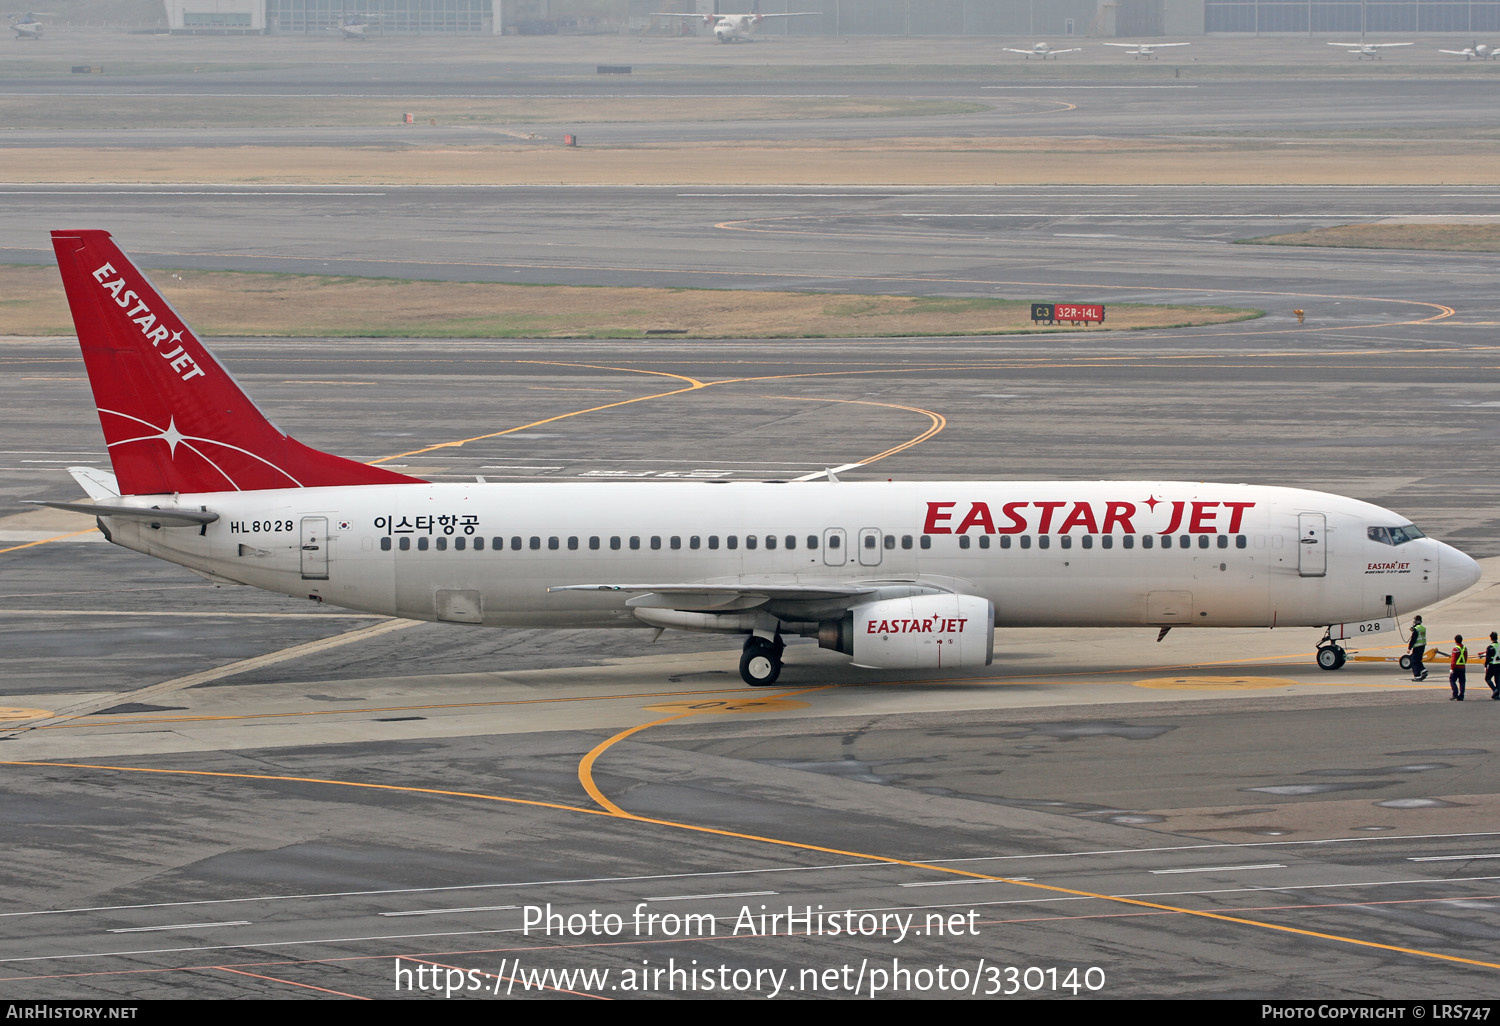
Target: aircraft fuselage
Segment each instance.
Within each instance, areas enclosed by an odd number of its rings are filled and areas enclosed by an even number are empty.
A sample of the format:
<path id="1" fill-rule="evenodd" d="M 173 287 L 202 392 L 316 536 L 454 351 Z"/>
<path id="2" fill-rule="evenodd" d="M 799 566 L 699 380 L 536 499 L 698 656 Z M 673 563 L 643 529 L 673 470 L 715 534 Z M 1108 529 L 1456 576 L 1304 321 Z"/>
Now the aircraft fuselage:
<path id="1" fill-rule="evenodd" d="M 642 627 L 627 591 L 548 591 L 559 587 L 614 582 L 732 582 L 752 590 L 757 579 L 808 584 L 914 582 L 990 600 L 996 626 L 1323 626 L 1411 611 L 1468 587 L 1479 576 L 1472 560 L 1443 543 L 1420 536 L 1396 545 L 1372 539 L 1370 529 L 1408 525 L 1405 519 L 1372 504 L 1319 492 L 1259 486 L 1140 482 L 706 483 L 416 484 L 285 489 L 122 498 L 131 505 L 213 509 L 221 519 L 205 527 L 163 526 L 107 517 L 113 542 L 230 581 L 397 617 L 516 626 Z M 764 608 L 781 620 L 815 622 L 823 616 L 815 600 L 781 599 Z"/>

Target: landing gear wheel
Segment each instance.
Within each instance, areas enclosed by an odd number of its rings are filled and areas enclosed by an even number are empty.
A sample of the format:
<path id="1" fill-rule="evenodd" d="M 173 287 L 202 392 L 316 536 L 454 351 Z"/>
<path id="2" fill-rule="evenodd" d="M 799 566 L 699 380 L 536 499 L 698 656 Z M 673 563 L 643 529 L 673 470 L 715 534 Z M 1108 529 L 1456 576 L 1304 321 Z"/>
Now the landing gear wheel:
<path id="1" fill-rule="evenodd" d="M 1335 645 L 1326 645 L 1319 648 L 1317 652 L 1317 663 L 1320 669 L 1327 671 L 1339 670 L 1345 663 L 1347 659 L 1345 650 Z"/>
<path id="2" fill-rule="evenodd" d="M 781 653 L 783 647 L 758 637 L 753 636 L 746 642 L 740 662 L 740 673 L 744 681 L 751 686 L 765 687 L 773 685 L 778 678 L 782 667 Z"/>

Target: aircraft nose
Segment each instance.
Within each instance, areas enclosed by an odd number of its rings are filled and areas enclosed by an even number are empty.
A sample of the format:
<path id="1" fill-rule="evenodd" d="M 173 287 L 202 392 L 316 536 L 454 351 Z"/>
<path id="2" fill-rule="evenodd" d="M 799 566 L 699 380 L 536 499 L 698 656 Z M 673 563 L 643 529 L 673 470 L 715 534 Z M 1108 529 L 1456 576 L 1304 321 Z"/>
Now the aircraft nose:
<path id="1" fill-rule="evenodd" d="M 1440 586 L 1445 595 L 1457 594 L 1468 589 L 1479 581 L 1481 574 L 1479 564 L 1473 559 L 1453 547 L 1444 545 L 1440 560 Z"/>

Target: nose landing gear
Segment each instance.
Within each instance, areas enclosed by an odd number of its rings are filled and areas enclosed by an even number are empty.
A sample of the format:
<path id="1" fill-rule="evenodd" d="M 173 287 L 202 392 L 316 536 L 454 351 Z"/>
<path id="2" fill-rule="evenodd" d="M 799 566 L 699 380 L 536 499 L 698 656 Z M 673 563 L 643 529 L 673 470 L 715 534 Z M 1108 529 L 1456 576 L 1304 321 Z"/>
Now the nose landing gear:
<path id="1" fill-rule="evenodd" d="M 1370 640 L 1378 644 L 1388 639 L 1393 641 L 1399 638 L 1398 624 L 1395 618 L 1392 596 L 1386 596 L 1386 610 L 1389 615 L 1383 618 L 1334 624 L 1327 628 L 1318 643 L 1316 661 L 1319 668 L 1325 671 L 1340 670 L 1351 657 L 1344 647 L 1340 645 L 1340 641 Z M 1382 657 L 1367 655 L 1353 657 L 1365 661 L 1382 661 Z M 1409 669 L 1410 663 L 1408 658 L 1402 657 L 1402 669 Z M 1384 661 L 1395 661 L 1394 657 L 1385 657 Z"/>
<path id="2" fill-rule="evenodd" d="M 1334 644 L 1329 643 L 1320 646 L 1317 651 L 1316 661 L 1320 669 L 1327 671 L 1334 671 L 1340 669 L 1347 660 L 1347 653 L 1343 648 Z"/>

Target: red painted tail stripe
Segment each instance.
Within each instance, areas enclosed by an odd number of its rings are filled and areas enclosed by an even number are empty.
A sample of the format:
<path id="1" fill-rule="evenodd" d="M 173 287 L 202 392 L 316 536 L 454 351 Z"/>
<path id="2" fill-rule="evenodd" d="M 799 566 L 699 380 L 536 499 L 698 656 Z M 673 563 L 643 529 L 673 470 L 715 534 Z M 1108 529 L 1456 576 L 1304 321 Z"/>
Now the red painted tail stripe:
<path id="1" fill-rule="evenodd" d="M 157 494 L 415 482 L 414 478 L 311 449 L 277 429 L 201 343 L 188 326 L 104 230 L 53 231 L 53 244 L 112 462 L 122 494 Z"/>

